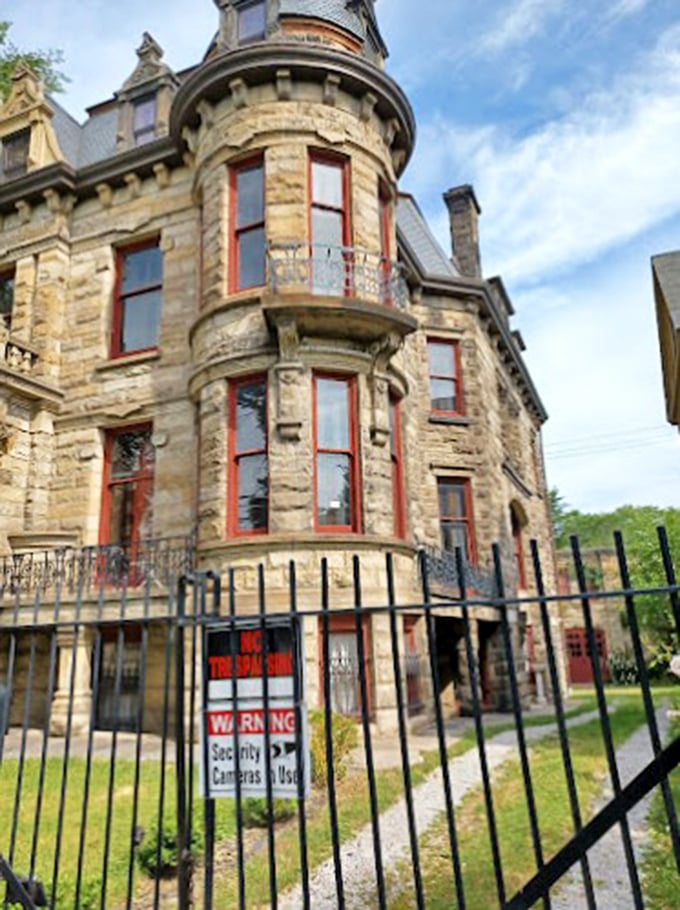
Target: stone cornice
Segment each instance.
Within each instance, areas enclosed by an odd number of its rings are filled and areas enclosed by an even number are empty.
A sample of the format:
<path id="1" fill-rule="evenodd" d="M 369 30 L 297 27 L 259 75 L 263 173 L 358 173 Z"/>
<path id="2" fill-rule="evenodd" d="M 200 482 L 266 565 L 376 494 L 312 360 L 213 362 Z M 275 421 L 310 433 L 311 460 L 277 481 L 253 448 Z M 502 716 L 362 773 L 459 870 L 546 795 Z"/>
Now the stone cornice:
<path id="1" fill-rule="evenodd" d="M 323 84 L 330 74 L 341 78 L 342 89 L 360 98 L 371 92 L 377 99 L 374 110 L 387 123 L 395 119 L 400 126 L 394 138 L 394 147 L 404 152 L 402 169 L 406 166 L 414 145 L 416 128 L 414 114 L 405 94 L 393 79 L 360 57 L 332 49 L 311 47 L 297 43 L 273 42 L 265 47 L 261 43 L 218 55 L 194 71 L 179 89 L 173 103 L 170 120 L 170 130 L 179 148 L 183 127 L 197 127 L 199 120 L 197 107 L 201 100 L 216 101 L 226 97 L 228 83 L 235 79 L 242 79 L 246 85 L 256 85 L 276 80 L 277 70 L 289 70 L 292 80 L 313 81 Z"/>
<path id="2" fill-rule="evenodd" d="M 18 397 L 33 401 L 41 401 L 51 410 L 58 410 L 62 403 L 64 397 L 64 393 L 52 386 L 44 382 L 0 365 L 0 388 L 5 388 Z"/>

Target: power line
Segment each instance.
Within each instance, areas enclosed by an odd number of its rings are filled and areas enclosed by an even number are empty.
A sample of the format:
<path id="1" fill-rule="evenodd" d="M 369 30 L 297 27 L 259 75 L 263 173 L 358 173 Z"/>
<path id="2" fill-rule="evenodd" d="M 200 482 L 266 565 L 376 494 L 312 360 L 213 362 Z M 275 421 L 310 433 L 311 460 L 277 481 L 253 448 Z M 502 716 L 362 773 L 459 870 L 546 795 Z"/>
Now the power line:
<path id="1" fill-rule="evenodd" d="M 618 452 L 641 448 L 656 446 L 663 444 L 668 440 L 659 438 L 660 439 L 651 439 L 635 442 L 634 440 L 624 444 L 612 444 L 588 447 L 564 451 L 553 454 L 547 453 L 546 458 L 550 461 L 567 458 L 582 458 L 612 452 Z"/>
<path id="2" fill-rule="evenodd" d="M 588 443 L 599 440 L 608 440 L 623 437 L 636 436 L 644 434 L 665 432 L 668 433 L 671 429 L 668 425 L 664 424 L 647 427 L 640 427 L 617 431 L 590 434 L 583 437 L 574 437 L 545 443 L 545 449 L 568 447 L 582 443 Z"/>

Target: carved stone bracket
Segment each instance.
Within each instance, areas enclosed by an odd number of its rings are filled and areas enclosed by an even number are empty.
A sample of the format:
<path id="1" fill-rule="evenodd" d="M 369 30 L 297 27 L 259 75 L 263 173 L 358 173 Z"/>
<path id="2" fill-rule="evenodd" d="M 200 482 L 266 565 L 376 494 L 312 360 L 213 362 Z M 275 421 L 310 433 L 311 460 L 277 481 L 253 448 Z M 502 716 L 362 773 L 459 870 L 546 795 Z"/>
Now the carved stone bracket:
<path id="1" fill-rule="evenodd" d="M 392 357 L 401 347 L 402 339 L 394 333 L 385 335 L 373 344 L 369 350 L 372 357 L 372 363 L 368 379 L 368 383 L 371 397 L 371 413 L 370 434 L 374 445 L 381 447 L 386 445 L 390 436 L 389 407 L 389 380 L 387 374 L 389 363 Z"/>
<path id="2" fill-rule="evenodd" d="M 298 359 L 299 349 L 299 335 L 294 320 L 281 320 L 276 327 L 279 351 L 279 361 L 274 368 L 277 379 L 278 394 L 277 399 L 276 426 L 281 439 L 295 441 L 300 439 L 303 421 L 302 416 L 306 408 L 302 386 L 305 367 Z"/>

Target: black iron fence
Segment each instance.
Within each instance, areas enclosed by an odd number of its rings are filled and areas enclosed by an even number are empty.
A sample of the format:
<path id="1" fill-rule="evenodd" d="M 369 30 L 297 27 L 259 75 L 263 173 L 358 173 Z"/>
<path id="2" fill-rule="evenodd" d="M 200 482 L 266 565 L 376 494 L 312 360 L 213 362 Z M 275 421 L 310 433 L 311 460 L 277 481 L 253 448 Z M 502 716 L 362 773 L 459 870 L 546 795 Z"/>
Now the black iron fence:
<path id="1" fill-rule="evenodd" d="M 6 586 L 0 604 L 0 732 L 0 876 L 7 883 L 3 906 L 100 907 L 252 907 L 451 907 L 611 906 L 606 878 L 619 850 L 630 907 L 643 908 L 648 883 L 631 835 L 629 816 L 653 792 L 667 837 L 666 854 L 680 866 L 680 846 L 671 772 L 680 762 L 680 735 L 665 726 L 666 703 L 680 690 L 653 688 L 646 665 L 645 610 L 666 604 L 676 642 L 680 640 L 680 594 L 664 532 L 659 543 L 665 574 L 656 588 L 633 589 L 621 539 L 616 542 L 622 584 L 614 590 L 589 593 L 578 543 L 572 543 L 578 591 L 557 598 L 546 585 L 536 545 L 532 545 L 535 594 L 520 600 L 505 588 L 499 548 L 493 548 L 493 596 L 484 595 L 457 553 L 457 596 L 433 602 L 428 558 L 421 555 L 422 597 L 413 603 L 397 599 L 402 584 L 391 555 L 386 558 L 382 606 L 355 558 L 349 591 L 321 560 L 317 588 L 298 588 L 295 562 L 289 565 L 286 611 L 268 609 L 274 595 L 260 566 L 254 600 L 246 570 L 187 574 L 169 589 L 160 613 L 150 573 L 136 591 L 126 585 L 113 606 L 102 575 L 92 592 L 88 574 L 77 576 L 74 597 L 61 598 L 60 588 Z M 615 692 L 606 687 L 596 645 L 600 610 L 605 607 L 624 616 L 637 685 Z M 566 600 L 578 609 L 589 648 L 593 686 L 568 699 L 560 610 Z M 287 709 L 293 718 L 285 736 L 272 724 L 284 670 L 292 680 Z M 620 767 L 621 749 L 640 732 L 646 742 L 631 770 Z M 282 656 L 269 633 L 275 623 L 300 644 Z M 277 799 L 282 767 L 290 772 L 292 799 Z M 215 657 L 207 638 L 218 630 L 227 644 Z M 534 663 L 527 658 L 526 625 L 534 627 Z M 252 797 L 256 768 L 262 769 L 260 798 Z M 593 851 L 608 838 L 605 862 Z M 503 703 L 510 707 L 506 717 L 488 711 Z M 260 674 L 257 692 L 240 690 Z M 549 695 L 549 705 L 531 707 L 542 694 Z M 614 795 L 606 797 L 602 771 Z M 222 786 L 230 798 L 212 798 Z M 545 693 L 535 683 L 544 674 Z"/>

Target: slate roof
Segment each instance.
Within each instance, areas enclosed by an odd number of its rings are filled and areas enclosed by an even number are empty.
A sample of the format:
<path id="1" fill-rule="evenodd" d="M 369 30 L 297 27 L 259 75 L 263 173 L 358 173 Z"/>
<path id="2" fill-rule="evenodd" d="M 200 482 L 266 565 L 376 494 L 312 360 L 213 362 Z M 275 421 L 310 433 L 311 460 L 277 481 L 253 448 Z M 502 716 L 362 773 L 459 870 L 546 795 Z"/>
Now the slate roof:
<path id="1" fill-rule="evenodd" d="M 320 19 L 323 19 L 343 28 L 360 39 L 364 39 L 364 32 L 360 18 L 355 12 L 348 8 L 347 0 L 280 0 L 280 14 L 285 15 L 294 15 Z"/>
<path id="2" fill-rule="evenodd" d="M 406 194 L 399 194 L 397 206 L 397 225 L 399 238 L 405 245 L 408 251 L 413 257 L 424 276 L 431 278 L 450 279 L 460 277 L 459 273 L 451 261 L 440 246 L 413 197 Z"/>
<path id="3" fill-rule="evenodd" d="M 47 100 L 54 113 L 52 122 L 60 148 L 68 164 L 75 169 L 81 169 L 114 156 L 116 152 L 116 141 L 118 122 L 118 110 L 113 107 L 94 114 L 81 126 L 55 99 L 51 97 Z"/>

